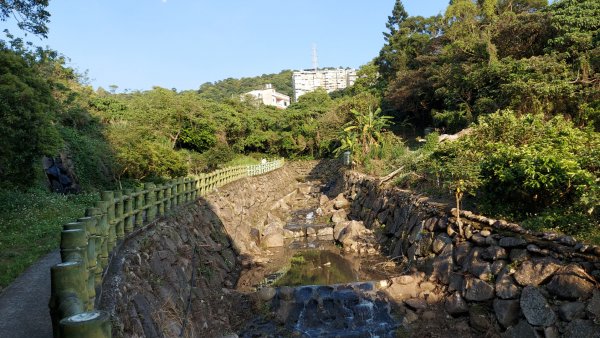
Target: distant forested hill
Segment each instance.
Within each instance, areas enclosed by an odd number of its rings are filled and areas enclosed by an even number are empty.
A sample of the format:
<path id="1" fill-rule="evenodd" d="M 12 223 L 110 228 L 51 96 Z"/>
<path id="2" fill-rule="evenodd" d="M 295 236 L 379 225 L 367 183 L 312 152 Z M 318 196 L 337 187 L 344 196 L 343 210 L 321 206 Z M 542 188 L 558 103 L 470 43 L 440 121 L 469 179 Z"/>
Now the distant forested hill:
<path id="1" fill-rule="evenodd" d="M 250 91 L 263 88 L 265 84 L 272 84 L 275 89 L 279 92 L 287 95 L 291 97 L 293 96 L 292 82 L 292 70 L 284 70 L 277 74 L 264 74 L 260 76 L 243 78 L 239 79 L 229 78 L 212 83 L 208 82 L 201 85 L 198 91 L 202 98 L 211 99 L 216 101 L 220 101 L 231 98 L 233 96 L 237 96 Z"/>

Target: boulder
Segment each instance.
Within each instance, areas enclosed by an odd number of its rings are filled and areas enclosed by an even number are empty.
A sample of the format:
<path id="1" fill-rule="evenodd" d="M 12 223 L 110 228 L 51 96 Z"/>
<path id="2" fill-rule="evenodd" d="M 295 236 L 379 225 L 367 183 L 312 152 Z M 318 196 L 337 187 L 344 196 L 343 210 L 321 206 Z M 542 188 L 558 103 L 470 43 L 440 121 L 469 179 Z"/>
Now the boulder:
<path id="1" fill-rule="evenodd" d="M 320 207 L 324 207 L 327 203 L 328 201 L 329 203 L 329 198 L 325 195 L 321 195 L 319 199 L 319 203 Z"/>
<path id="2" fill-rule="evenodd" d="M 432 249 L 435 254 L 439 254 L 441 252 L 445 245 L 450 244 L 452 243 L 452 239 L 448 237 L 448 235 L 444 233 L 440 233 L 442 234 L 437 235 L 434 241 L 433 242 Z"/>
<path id="3" fill-rule="evenodd" d="M 515 237 L 505 237 L 500 239 L 499 244 L 502 247 L 509 248 L 520 247 L 524 247 L 527 245 L 527 241 L 521 238 Z"/>
<path id="4" fill-rule="evenodd" d="M 567 325 L 565 332 L 564 337 L 577 337 L 596 338 L 600 338 L 600 325 L 596 324 L 592 320 L 575 319 Z"/>
<path id="5" fill-rule="evenodd" d="M 346 227 L 350 225 L 352 221 L 343 221 L 345 222 L 336 223 L 334 226 L 333 231 L 333 235 L 335 240 L 339 241 L 340 239 L 341 234 L 342 234 Z"/>
<path id="6" fill-rule="evenodd" d="M 427 308 L 427 304 L 425 300 L 421 298 L 412 298 L 404 300 L 404 303 L 411 308 L 415 310 L 421 310 Z"/>
<path id="7" fill-rule="evenodd" d="M 465 298 L 470 301 L 484 301 L 489 300 L 494 298 L 494 287 L 488 283 L 480 279 L 476 278 L 466 278 L 464 284 L 465 293 Z"/>
<path id="8" fill-rule="evenodd" d="M 449 284 L 450 273 L 452 272 L 453 262 L 452 256 L 453 250 L 453 246 L 451 243 L 445 245 L 441 252 L 438 256 L 434 258 L 432 265 L 432 269 L 431 278 L 439 281 L 445 284 Z"/>
<path id="9" fill-rule="evenodd" d="M 496 281 L 495 286 L 496 295 L 503 299 L 512 299 L 516 298 L 521 294 L 521 290 L 516 284 L 512 276 L 508 274 L 505 269 L 505 271 L 500 273 L 499 277 Z"/>
<path id="10" fill-rule="evenodd" d="M 341 210 L 336 210 L 331 217 L 331 221 L 334 223 L 338 223 L 343 222 L 347 220 L 347 214 L 345 210 L 343 209 L 339 209 Z"/>
<path id="11" fill-rule="evenodd" d="M 519 300 L 507 300 L 495 299 L 493 303 L 494 312 L 498 321 L 502 326 L 506 328 L 515 325 L 519 319 L 520 311 Z"/>
<path id="12" fill-rule="evenodd" d="M 508 258 L 508 255 L 507 250 L 499 246 L 490 246 L 481 253 L 481 258 L 488 261 L 494 261 L 500 259 L 504 259 Z"/>
<path id="13" fill-rule="evenodd" d="M 539 338 L 539 336 L 536 332 L 535 329 L 524 320 L 522 320 L 516 325 L 508 328 L 506 332 L 501 336 L 504 338 Z"/>
<path id="14" fill-rule="evenodd" d="M 552 294 L 561 298 L 568 299 L 573 299 L 588 298 L 592 293 L 595 287 L 592 280 L 582 268 L 575 264 L 571 264 L 562 269 L 555 275 L 553 277 L 547 287 L 548 291 Z"/>
<path id="15" fill-rule="evenodd" d="M 459 292 L 455 292 L 446 298 L 445 305 L 445 309 L 450 315 L 455 316 L 463 314 L 468 312 L 469 308 L 467 303 L 464 299 Z"/>
<path id="16" fill-rule="evenodd" d="M 582 317 L 585 312 L 585 304 L 581 302 L 568 302 L 562 304 L 559 308 L 559 316 L 562 320 L 567 321 L 571 321 L 574 319 Z"/>
<path id="17" fill-rule="evenodd" d="M 483 332 L 487 332 L 491 326 L 491 322 L 488 313 L 484 307 L 477 304 L 470 306 L 469 313 L 469 323 L 471 327 L 477 331 Z"/>
<path id="18" fill-rule="evenodd" d="M 556 316 L 554 312 L 547 302 L 545 298 L 536 286 L 526 286 L 521 293 L 520 304 L 523 313 L 529 324 L 536 326 L 551 326 L 556 320 Z"/>
<path id="19" fill-rule="evenodd" d="M 589 302 L 587 307 L 587 311 L 593 315 L 598 319 L 600 319 L 600 290 L 596 288 L 593 292 L 593 296 Z"/>
<path id="20" fill-rule="evenodd" d="M 560 268 L 560 266 L 552 260 L 546 258 L 541 260 L 533 261 L 524 261 L 519 267 L 515 273 L 514 276 L 515 279 L 520 285 L 525 286 L 529 285 L 538 286 Z"/>
<path id="21" fill-rule="evenodd" d="M 348 200 L 346 199 L 342 193 L 341 193 L 333 200 L 334 202 L 334 208 L 339 210 L 340 209 L 346 208 L 350 206 L 350 204 Z"/>
<path id="22" fill-rule="evenodd" d="M 327 236 L 330 238 L 332 238 L 334 233 L 334 229 L 333 228 L 328 226 L 329 227 L 322 228 L 317 231 L 317 236 Z"/>
<path id="23" fill-rule="evenodd" d="M 366 229 L 362 222 L 351 221 L 344 229 L 339 235 L 338 240 L 345 246 L 349 246 L 356 242 L 359 236 L 363 234 Z"/>

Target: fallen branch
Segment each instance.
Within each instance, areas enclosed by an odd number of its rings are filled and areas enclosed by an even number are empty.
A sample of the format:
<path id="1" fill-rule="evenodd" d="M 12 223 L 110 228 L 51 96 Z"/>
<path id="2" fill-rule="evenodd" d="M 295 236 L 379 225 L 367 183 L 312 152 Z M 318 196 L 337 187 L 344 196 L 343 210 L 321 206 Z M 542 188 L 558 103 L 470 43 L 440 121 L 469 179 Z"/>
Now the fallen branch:
<path id="1" fill-rule="evenodd" d="M 391 179 L 403 170 L 404 166 L 401 166 L 401 167 L 395 170 L 391 173 L 381 178 L 380 177 L 379 184 L 380 186 L 385 182 Z"/>

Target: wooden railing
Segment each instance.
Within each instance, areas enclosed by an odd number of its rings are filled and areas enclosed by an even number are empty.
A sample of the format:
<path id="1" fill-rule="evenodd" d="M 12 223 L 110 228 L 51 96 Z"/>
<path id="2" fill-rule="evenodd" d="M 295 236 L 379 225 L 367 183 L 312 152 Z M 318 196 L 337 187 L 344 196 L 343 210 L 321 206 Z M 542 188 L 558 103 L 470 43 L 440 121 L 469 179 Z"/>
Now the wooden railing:
<path id="1" fill-rule="evenodd" d="M 284 166 L 284 160 L 280 159 L 257 165 L 229 167 L 190 178 L 179 178 L 160 185 L 147 183 L 142 187 L 117 191 L 106 191 L 101 194 L 101 200 L 96 203 L 95 207 L 86 209 L 84 217 L 63 226 L 60 247 L 62 263 L 57 264 L 51 268 L 51 297 L 49 305 L 52 320 L 54 337 L 69 338 L 79 337 L 94 338 L 111 338 L 111 323 L 110 316 L 107 312 L 95 309 L 96 301 L 96 290 L 100 289 L 112 252 L 127 235 L 149 224 L 177 206 L 191 202 L 221 186 L 244 177 L 263 174 Z"/>

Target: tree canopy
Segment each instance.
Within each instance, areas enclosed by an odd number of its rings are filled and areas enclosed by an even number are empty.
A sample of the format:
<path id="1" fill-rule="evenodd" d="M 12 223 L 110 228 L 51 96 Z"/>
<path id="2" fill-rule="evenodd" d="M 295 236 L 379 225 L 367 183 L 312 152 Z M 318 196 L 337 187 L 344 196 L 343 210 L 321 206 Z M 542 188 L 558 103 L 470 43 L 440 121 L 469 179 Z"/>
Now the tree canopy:
<path id="1" fill-rule="evenodd" d="M 11 18 L 16 20 L 18 27 L 23 30 L 40 36 L 47 37 L 48 30 L 47 25 L 49 23 L 50 13 L 45 9 L 48 5 L 48 0 L 6 0 L 4 1 L 0 1 L 0 21 L 5 21 Z"/>

